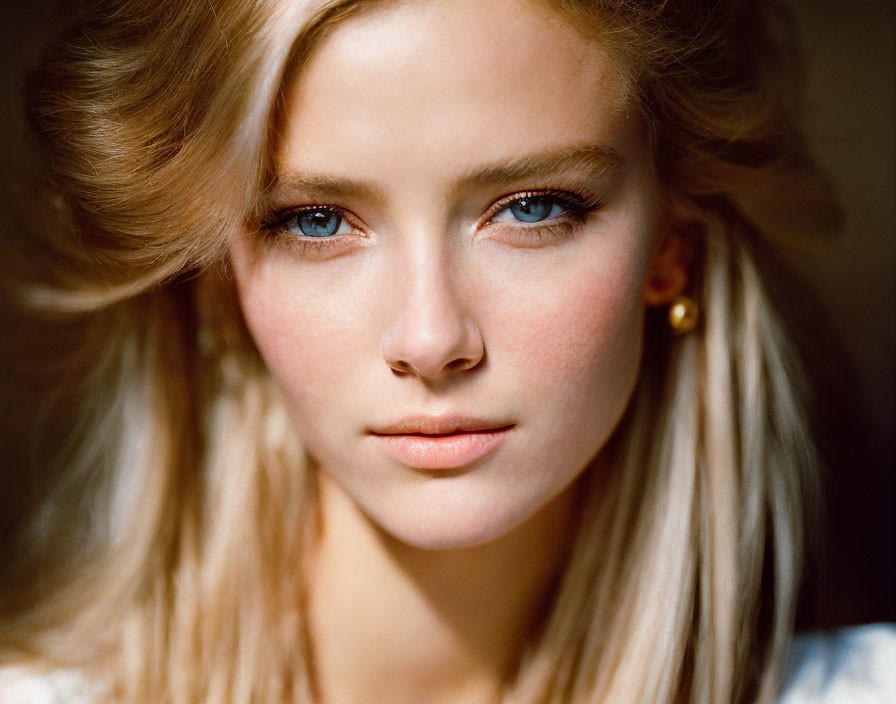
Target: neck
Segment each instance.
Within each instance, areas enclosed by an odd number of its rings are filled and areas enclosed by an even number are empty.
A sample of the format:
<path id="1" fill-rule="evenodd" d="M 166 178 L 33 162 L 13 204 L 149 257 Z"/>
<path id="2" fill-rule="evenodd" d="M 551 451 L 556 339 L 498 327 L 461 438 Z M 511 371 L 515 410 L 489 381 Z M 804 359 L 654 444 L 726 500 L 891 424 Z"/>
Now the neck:
<path id="1" fill-rule="evenodd" d="M 372 702 L 489 704 L 499 699 L 501 687 L 512 671 L 528 636 L 539 622 L 565 556 L 575 512 L 574 490 L 568 490 L 523 524 L 487 545 L 452 550 L 422 550 L 397 541 L 374 525 L 340 488 L 319 474 L 321 528 L 309 573 L 308 622 L 319 696 L 323 704 L 366 704 Z"/>

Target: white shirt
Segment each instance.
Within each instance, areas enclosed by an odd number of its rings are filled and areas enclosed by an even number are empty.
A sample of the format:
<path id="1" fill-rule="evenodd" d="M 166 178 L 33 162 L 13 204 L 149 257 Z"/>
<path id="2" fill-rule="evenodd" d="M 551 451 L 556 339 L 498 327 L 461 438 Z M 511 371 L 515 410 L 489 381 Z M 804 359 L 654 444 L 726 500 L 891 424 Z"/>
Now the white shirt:
<path id="1" fill-rule="evenodd" d="M 855 628 L 847 628 L 828 633 L 813 633 L 796 638 L 792 645 L 779 704 L 896 704 L 896 624 L 872 624 Z"/>
<path id="2" fill-rule="evenodd" d="M 824 633 L 803 634 L 794 639 L 785 670 L 784 684 L 778 704 L 896 704 L 896 624 L 874 624 Z M 0 669 L 0 704 L 91 704 L 94 699 L 89 686 L 76 672 L 63 671 L 41 674 L 21 668 Z"/>

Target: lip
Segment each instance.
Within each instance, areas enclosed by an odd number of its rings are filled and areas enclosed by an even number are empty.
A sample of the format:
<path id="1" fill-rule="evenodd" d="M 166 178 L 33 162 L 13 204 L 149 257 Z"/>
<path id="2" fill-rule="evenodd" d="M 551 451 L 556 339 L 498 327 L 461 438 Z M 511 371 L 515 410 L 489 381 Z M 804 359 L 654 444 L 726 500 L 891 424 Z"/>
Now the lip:
<path id="1" fill-rule="evenodd" d="M 411 416 L 392 424 L 375 428 L 369 432 L 369 437 L 387 456 L 408 467 L 427 470 L 458 469 L 472 464 L 497 450 L 505 443 L 515 425 L 510 423 L 458 416 Z"/>

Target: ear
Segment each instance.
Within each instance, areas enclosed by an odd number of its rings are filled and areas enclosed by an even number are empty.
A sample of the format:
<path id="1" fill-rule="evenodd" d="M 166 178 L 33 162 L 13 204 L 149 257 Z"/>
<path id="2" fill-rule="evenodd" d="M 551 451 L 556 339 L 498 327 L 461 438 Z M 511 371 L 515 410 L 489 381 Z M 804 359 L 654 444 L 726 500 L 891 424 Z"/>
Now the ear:
<path id="1" fill-rule="evenodd" d="M 694 248 L 692 239 L 687 235 L 668 228 L 660 237 L 654 248 L 648 268 L 648 274 L 644 294 L 645 303 L 650 306 L 659 306 L 671 303 L 674 298 L 682 294 L 687 285 Z"/>

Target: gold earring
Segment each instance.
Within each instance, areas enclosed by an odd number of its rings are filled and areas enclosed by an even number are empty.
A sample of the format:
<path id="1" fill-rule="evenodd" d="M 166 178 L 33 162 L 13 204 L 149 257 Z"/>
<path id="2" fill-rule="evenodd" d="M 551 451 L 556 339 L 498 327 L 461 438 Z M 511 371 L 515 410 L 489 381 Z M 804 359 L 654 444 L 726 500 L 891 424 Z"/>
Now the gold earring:
<path id="1" fill-rule="evenodd" d="M 692 298 L 685 296 L 678 296 L 673 301 L 668 312 L 668 317 L 669 325 L 672 331 L 677 334 L 683 334 L 691 331 L 696 327 L 699 317 L 699 308 L 696 302 Z"/>

